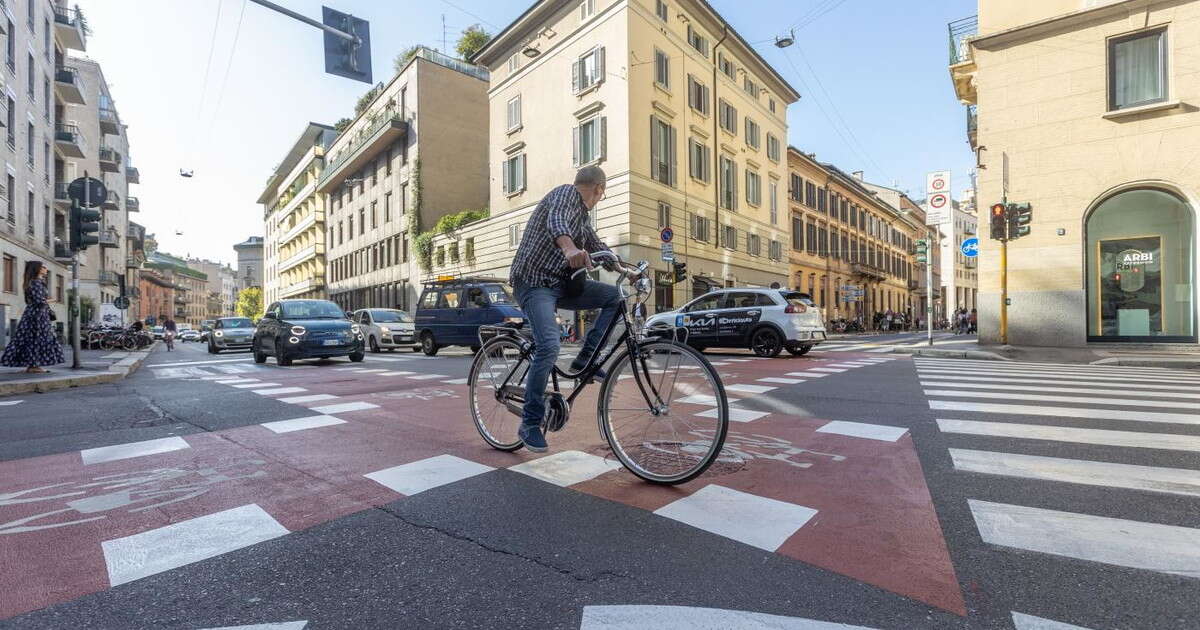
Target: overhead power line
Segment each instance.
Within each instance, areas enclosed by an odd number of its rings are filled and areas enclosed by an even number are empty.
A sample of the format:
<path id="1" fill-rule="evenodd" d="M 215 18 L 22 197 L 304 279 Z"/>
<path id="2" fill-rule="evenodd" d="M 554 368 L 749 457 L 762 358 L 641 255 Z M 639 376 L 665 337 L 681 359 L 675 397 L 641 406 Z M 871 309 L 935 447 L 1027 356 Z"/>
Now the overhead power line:
<path id="1" fill-rule="evenodd" d="M 481 23 L 490 26 L 498 31 L 503 30 L 502 28 L 467 10 L 447 0 L 442 0 L 443 3 L 477 20 Z"/>
<path id="2" fill-rule="evenodd" d="M 239 13 L 238 19 L 228 60 L 220 86 L 218 90 L 216 104 L 210 122 L 209 131 L 206 135 L 205 140 L 212 137 L 211 131 L 219 114 L 226 86 L 237 49 L 238 42 L 246 5 L 246 0 L 242 0 L 241 9 Z"/>

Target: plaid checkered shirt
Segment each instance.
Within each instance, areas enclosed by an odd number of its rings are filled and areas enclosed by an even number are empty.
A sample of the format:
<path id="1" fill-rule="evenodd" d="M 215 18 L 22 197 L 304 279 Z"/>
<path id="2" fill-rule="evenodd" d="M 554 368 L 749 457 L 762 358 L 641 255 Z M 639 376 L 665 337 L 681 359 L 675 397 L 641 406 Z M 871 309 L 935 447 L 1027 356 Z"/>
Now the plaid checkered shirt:
<path id="1" fill-rule="evenodd" d="M 558 287 L 564 280 L 564 273 L 568 266 L 565 255 L 554 242 L 557 238 L 564 235 L 571 237 L 577 247 L 591 253 L 610 250 L 598 237 L 589 222 L 589 212 L 583 202 L 581 195 L 574 185 L 567 184 L 556 187 L 541 200 L 527 223 L 521 241 L 510 270 L 510 284 L 522 284 L 532 287 Z"/>

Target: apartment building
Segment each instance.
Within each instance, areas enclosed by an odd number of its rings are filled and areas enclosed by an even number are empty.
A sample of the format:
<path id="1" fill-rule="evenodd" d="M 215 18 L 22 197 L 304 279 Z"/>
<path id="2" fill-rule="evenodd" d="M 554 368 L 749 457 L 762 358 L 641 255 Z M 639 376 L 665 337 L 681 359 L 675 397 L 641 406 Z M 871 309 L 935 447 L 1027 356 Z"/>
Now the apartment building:
<path id="1" fill-rule="evenodd" d="M 251 236 L 245 241 L 233 245 L 237 258 L 237 264 L 236 275 L 239 289 L 253 287 L 262 288 L 264 284 L 264 238 L 259 236 Z"/>
<path id="2" fill-rule="evenodd" d="M 940 227 L 947 233 L 941 244 L 941 262 L 942 294 L 946 296 L 946 307 L 951 311 L 959 309 L 976 309 L 978 285 L 978 257 L 968 257 L 962 253 L 962 244 L 969 238 L 988 238 L 979 236 L 978 219 L 972 191 L 968 190 L 960 199 L 951 202 L 950 220 Z M 923 202 L 922 208 L 928 209 Z"/>
<path id="3" fill-rule="evenodd" d="M 149 325 L 160 325 L 163 319 L 169 315 L 175 318 L 176 310 L 174 302 L 175 285 L 161 272 L 152 268 L 141 269 L 138 275 L 138 287 L 139 299 L 130 309 L 134 319 L 142 321 Z"/>
<path id="4" fill-rule="evenodd" d="M 921 288 L 916 282 L 917 271 L 911 257 L 913 242 L 923 234 L 923 213 L 919 215 L 904 207 L 903 193 L 864 182 L 862 172 L 848 174 L 831 164 L 819 162 L 814 155 L 788 147 L 788 196 L 791 246 L 789 250 L 790 286 L 810 294 L 821 307 L 826 318 L 854 319 L 870 324 L 874 314 L 890 310 L 901 313 L 913 313 L 913 292 Z"/>
<path id="5" fill-rule="evenodd" d="M 142 310 L 139 304 L 142 298 L 141 284 L 140 280 L 141 266 L 145 261 L 146 237 L 145 228 L 130 219 L 125 234 L 125 247 L 126 253 L 125 276 L 126 297 L 129 301 L 128 313 L 130 319 L 141 319 L 138 315 Z"/>
<path id="6" fill-rule="evenodd" d="M 163 252 L 154 251 L 150 253 L 144 267 L 155 271 L 171 285 L 172 290 L 171 309 L 157 314 L 160 319 L 170 314 L 177 323 L 187 323 L 198 329 L 204 319 L 208 318 L 208 278 L 206 274 L 189 267 L 186 260 Z"/>
<path id="7" fill-rule="evenodd" d="M 316 184 L 323 171 L 325 151 L 338 135 L 332 127 L 315 123 L 308 123 L 281 163 L 276 167 L 258 201 L 264 208 L 265 235 L 263 251 L 266 272 L 264 278 L 264 304 L 284 298 L 326 298 L 326 196 L 316 193 Z"/>
<path id="8" fill-rule="evenodd" d="M 25 306 L 21 279 L 25 263 L 36 259 L 49 267 L 49 293 L 60 331 L 67 320 L 66 302 L 69 267 L 55 258 L 56 239 L 66 242 L 66 216 L 55 201 L 57 174 L 51 157 L 84 157 L 87 146 L 81 146 L 73 130 L 65 122 L 62 115 L 70 102 L 83 100 L 69 79 L 73 77 L 60 67 L 67 50 L 85 50 L 86 37 L 83 19 L 77 9 L 70 9 L 65 2 L 42 0 L 0 3 L 0 38 L 5 44 L 5 67 L 0 70 L 0 84 L 3 88 L 3 124 L 6 141 L 0 148 L 6 171 L 0 178 L 0 235 L 0 345 L 4 344 Z"/>
<path id="9" fill-rule="evenodd" d="M 626 259 L 652 261 L 656 288 L 652 308 L 666 311 L 715 287 L 787 285 L 789 274 L 783 250 L 788 228 L 783 208 L 787 173 L 784 150 L 787 127 L 786 110 L 800 95 L 705 2 L 698 0 L 584 0 L 540 0 L 497 36 L 472 59 L 490 69 L 489 120 L 490 218 L 437 239 L 433 244 L 469 254 L 433 267 L 435 273 L 482 273 L 505 276 L 530 213 L 548 190 L 571 181 L 578 167 L 596 163 L 608 173 L 607 194 L 591 215 L 601 239 Z M 673 229 L 673 258 L 688 265 L 688 282 L 674 284 L 670 262 L 664 261 L 660 231 Z"/>
<path id="10" fill-rule="evenodd" d="M 317 191 L 326 196 L 326 237 L 328 253 L 328 290 L 330 298 L 349 310 L 365 307 L 413 307 L 419 292 L 421 275 L 412 243 L 418 234 L 432 229 L 442 216 L 466 210 L 479 210 L 488 207 L 487 136 L 487 71 L 422 47 L 386 85 L 326 150 L 325 168 L 317 183 Z"/>
<path id="11" fill-rule="evenodd" d="M 950 73 L 957 97 L 967 106 L 967 136 L 978 156 L 977 195 L 982 208 L 1003 200 L 1032 204 L 1031 233 L 1008 244 L 1008 337 L 1011 344 L 1081 347 L 1092 342 L 1197 343 L 1197 205 L 1200 199 L 1200 109 L 1200 68 L 1190 61 L 1200 54 L 1200 0 L 1048 0 L 1038 3 L 979 0 L 977 16 L 950 24 Z M 999 242 L 982 237 L 979 268 L 980 336 L 986 342 L 999 342 L 1000 287 Z"/>
<path id="12" fill-rule="evenodd" d="M 925 208 L 901 190 L 864 181 L 863 185 L 891 208 L 895 209 L 904 220 L 895 224 L 904 234 L 900 240 L 911 254 L 915 254 L 915 240 L 922 239 L 928 241 L 927 258 L 931 269 L 926 274 L 926 263 L 913 262 L 906 274 L 911 303 L 911 311 L 916 316 L 931 312 L 935 320 L 940 320 L 948 316 L 944 296 L 942 269 L 943 261 L 942 246 L 948 239 L 940 226 L 928 226 Z M 927 304 L 931 298 L 933 304 Z"/>
<path id="13" fill-rule="evenodd" d="M 223 263 L 204 259 L 189 258 L 186 262 L 189 268 L 205 274 L 207 278 L 207 284 L 205 290 L 206 319 L 212 319 L 234 315 L 236 300 L 236 290 L 235 271 Z"/>

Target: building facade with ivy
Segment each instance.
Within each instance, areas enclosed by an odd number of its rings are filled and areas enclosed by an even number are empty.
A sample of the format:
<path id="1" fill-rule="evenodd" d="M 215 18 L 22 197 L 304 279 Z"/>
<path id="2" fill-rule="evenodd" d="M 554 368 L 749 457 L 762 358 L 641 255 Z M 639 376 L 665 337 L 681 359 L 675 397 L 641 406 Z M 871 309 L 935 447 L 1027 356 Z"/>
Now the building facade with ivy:
<path id="1" fill-rule="evenodd" d="M 314 186 L 325 201 L 326 282 L 329 297 L 347 310 L 369 307 L 414 308 L 425 272 L 418 261 L 418 245 L 427 249 L 429 236 L 417 237 L 434 229 L 442 217 L 469 210 L 480 211 L 488 206 L 488 71 L 421 47 L 389 82 L 373 88 L 357 107 L 357 115 L 325 150 L 324 168 Z"/>

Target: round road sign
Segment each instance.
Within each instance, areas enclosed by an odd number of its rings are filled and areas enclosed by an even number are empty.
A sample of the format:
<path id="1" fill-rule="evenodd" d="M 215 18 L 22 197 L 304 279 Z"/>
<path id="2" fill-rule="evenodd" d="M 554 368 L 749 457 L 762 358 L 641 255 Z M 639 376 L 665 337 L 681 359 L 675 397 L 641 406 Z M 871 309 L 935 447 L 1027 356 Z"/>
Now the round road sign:
<path id="1" fill-rule="evenodd" d="M 960 247 L 960 251 L 965 257 L 972 258 L 978 256 L 979 244 L 979 239 L 976 237 L 972 237 L 963 240 Z"/>
<path id="2" fill-rule="evenodd" d="M 100 206 L 107 197 L 107 189 L 100 180 L 90 177 L 81 177 L 74 180 L 69 184 L 67 189 L 68 197 L 77 202 L 84 207 L 93 208 Z"/>
<path id="3" fill-rule="evenodd" d="M 114 305 L 117 309 L 124 310 L 130 306 L 128 297 L 124 296 L 118 296 L 114 301 Z"/>
<path id="4" fill-rule="evenodd" d="M 931 196 L 929 201 L 931 208 L 940 209 L 947 205 L 948 199 L 946 193 L 936 193 Z"/>
<path id="5" fill-rule="evenodd" d="M 668 227 L 664 227 L 660 232 L 660 237 L 663 243 L 670 243 L 673 239 L 673 232 L 672 228 Z"/>
<path id="6" fill-rule="evenodd" d="M 945 180 L 939 177 L 932 180 L 931 185 L 931 189 L 934 191 L 940 191 L 945 189 L 946 185 Z"/>

